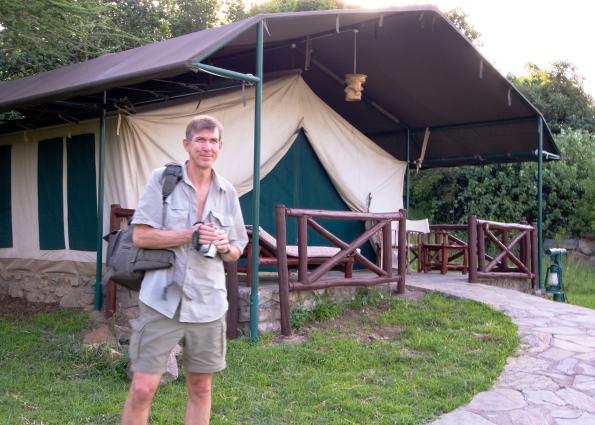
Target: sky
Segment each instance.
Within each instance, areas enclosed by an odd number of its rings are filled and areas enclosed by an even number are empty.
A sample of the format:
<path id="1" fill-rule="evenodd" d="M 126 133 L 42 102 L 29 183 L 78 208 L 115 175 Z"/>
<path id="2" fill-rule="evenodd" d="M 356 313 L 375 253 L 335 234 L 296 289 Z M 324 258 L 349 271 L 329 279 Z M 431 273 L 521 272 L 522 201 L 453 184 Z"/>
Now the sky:
<path id="1" fill-rule="evenodd" d="M 510 72 L 516 75 L 526 74 L 525 63 L 532 62 L 545 69 L 555 60 L 565 60 L 577 66 L 578 74 L 585 78 L 584 88 L 595 99 L 595 2 L 588 0 L 431 0 L 422 1 L 346 0 L 348 4 L 355 4 L 368 8 L 398 6 L 417 4 L 434 4 L 445 12 L 459 5 L 467 14 L 469 20 L 481 34 L 480 40 L 484 44 L 479 49 L 486 59 L 491 62 L 504 76 Z"/>

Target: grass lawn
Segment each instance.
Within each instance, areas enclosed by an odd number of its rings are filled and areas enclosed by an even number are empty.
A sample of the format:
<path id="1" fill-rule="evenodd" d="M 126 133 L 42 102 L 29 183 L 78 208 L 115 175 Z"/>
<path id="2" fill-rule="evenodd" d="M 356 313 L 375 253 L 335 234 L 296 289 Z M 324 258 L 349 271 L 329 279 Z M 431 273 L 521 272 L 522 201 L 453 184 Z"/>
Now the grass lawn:
<path id="1" fill-rule="evenodd" d="M 590 308 L 595 309 L 595 268 L 587 264 L 581 263 L 571 258 L 564 258 L 563 271 L 563 281 L 568 302 L 574 304 Z M 544 264 L 550 264 L 548 259 Z"/>
<path id="2" fill-rule="evenodd" d="M 423 424 L 440 414 L 467 402 L 478 392 L 489 388 L 518 344 L 516 328 L 507 317 L 482 304 L 429 294 L 418 301 L 364 293 L 346 308 L 323 302 L 312 312 L 295 311 L 294 324 L 301 326 L 299 343 L 279 342 L 277 337 L 267 333 L 255 346 L 245 339 L 229 342 L 228 369 L 215 377 L 212 424 Z M 103 351 L 85 352 L 80 349 L 80 333 L 91 324 L 84 313 L 62 310 L 58 312 L 0 318 L 0 424 L 116 424 L 127 389 L 123 361 L 112 363 Z M 182 422 L 185 399 L 184 379 L 161 387 L 155 399 L 151 419 L 152 424 L 178 424 Z M 324 322 L 311 323 L 312 319 L 328 319 Z"/>

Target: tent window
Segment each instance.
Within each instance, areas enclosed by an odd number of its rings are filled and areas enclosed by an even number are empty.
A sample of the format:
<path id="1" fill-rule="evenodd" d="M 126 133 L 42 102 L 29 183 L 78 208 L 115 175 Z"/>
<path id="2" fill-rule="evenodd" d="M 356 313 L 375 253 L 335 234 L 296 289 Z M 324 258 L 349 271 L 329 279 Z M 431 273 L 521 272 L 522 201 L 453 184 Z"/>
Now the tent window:
<path id="1" fill-rule="evenodd" d="M 0 146 L 0 248 L 11 248 L 13 243 L 12 236 L 11 196 L 11 145 L 6 145 L 4 146 Z"/>
<path id="2" fill-rule="evenodd" d="M 95 137 L 93 133 L 73 136 L 67 140 L 67 180 L 68 184 L 67 195 L 69 247 L 74 250 L 91 251 L 96 251 L 97 211 L 96 180 L 95 147 Z"/>
<path id="3" fill-rule="evenodd" d="M 40 141 L 38 147 L 38 201 L 39 235 L 40 249 L 45 250 L 52 250 L 65 249 L 64 233 L 63 190 L 62 178 L 63 174 L 63 140 L 61 137 Z"/>

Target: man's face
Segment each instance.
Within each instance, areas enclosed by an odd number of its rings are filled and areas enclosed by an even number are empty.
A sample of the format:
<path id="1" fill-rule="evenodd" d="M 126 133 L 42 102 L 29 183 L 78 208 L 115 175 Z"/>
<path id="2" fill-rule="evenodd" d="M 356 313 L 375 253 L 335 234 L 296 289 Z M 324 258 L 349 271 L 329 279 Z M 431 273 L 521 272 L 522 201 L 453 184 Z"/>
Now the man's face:
<path id="1" fill-rule="evenodd" d="M 183 142 L 185 150 L 188 152 L 190 161 L 199 169 L 211 169 L 218 156 L 223 142 L 219 138 L 219 130 L 216 128 L 212 129 L 203 129 L 197 132 L 194 132 L 191 140 L 185 139 Z"/>

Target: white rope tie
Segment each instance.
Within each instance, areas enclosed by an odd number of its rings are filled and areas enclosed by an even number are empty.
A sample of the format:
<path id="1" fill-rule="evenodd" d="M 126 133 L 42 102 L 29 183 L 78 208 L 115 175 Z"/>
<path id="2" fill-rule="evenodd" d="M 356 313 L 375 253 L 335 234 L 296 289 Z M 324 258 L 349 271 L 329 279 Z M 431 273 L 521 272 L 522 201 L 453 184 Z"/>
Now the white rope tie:
<path id="1" fill-rule="evenodd" d="M 354 57 L 353 69 L 353 73 L 356 74 L 357 73 L 356 69 L 357 61 L 357 36 L 358 30 L 356 29 L 353 30 L 354 34 L 354 53 L 353 57 Z"/>
<path id="2" fill-rule="evenodd" d="M 416 167 L 416 174 L 418 173 L 422 165 L 424 158 L 425 160 L 425 156 L 427 145 L 429 140 L 430 132 L 429 127 L 427 127 L 425 131 L 420 157 L 415 161 Z"/>

